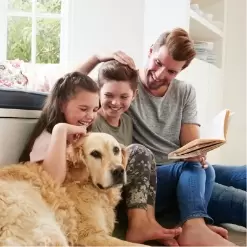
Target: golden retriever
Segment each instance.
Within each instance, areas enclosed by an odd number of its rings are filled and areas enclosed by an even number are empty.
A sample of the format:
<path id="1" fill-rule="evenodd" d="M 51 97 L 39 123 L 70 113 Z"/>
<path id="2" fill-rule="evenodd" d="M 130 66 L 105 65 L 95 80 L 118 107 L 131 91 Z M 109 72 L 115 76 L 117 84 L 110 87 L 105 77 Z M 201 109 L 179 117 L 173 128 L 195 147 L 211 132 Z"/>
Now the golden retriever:
<path id="1" fill-rule="evenodd" d="M 25 245 L 40 246 L 66 246 L 70 245 L 109 246 L 140 246 L 140 244 L 135 244 L 115 238 L 111 236 L 115 222 L 115 208 L 121 198 L 121 187 L 126 181 L 126 174 L 125 170 L 128 158 L 125 148 L 118 143 L 115 138 L 110 135 L 103 133 L 91 133 L 82 138 L 74 144 L 69 146 L 67 150 L 67 173 L 65 182 L 62 186 L 58 185 L 54 181 L 43 169 L 40 165 L 31 163 L 19 164 L 4 167 L 0 169 L 0 245 L 8 246 L 12 245 L 21 246 Z"/>

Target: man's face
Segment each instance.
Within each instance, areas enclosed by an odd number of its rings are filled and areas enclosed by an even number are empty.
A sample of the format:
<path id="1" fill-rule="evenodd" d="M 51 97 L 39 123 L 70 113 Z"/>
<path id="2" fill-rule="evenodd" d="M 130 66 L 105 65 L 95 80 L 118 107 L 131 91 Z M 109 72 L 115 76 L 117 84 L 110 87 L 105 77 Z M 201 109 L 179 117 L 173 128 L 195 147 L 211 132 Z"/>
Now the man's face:
<path id="1" fill-rule="evenodd" d="M 172 58 L 168 53 L 166 46 L 162 46 L 156 51 L 152 51 L 151 49 L 149 56 L 147 64 L 145 70 L 145 75 L 146 79 L 145 79 L 144 83 L 146 87 L 149 91 L 164 91 L 161 89 L 167 89 L 170 83 L 177 75 L 182 69 L 186 62 L 187 61 L 177 61 Z"/>

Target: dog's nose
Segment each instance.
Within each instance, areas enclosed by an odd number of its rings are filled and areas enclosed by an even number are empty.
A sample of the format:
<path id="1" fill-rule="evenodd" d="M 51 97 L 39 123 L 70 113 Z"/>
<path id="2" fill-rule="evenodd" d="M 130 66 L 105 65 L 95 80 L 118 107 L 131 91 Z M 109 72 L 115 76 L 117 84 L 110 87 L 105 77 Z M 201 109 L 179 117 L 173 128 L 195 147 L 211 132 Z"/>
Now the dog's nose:
<path id="1" fill-rule="evenodd" d="M 123 167 L 119 167 L 117 168 L 113 170 L 112 169 L 112 173 L 113 177 L 118 178 L 122 178 L 124 173 L 124 171 Z"/>

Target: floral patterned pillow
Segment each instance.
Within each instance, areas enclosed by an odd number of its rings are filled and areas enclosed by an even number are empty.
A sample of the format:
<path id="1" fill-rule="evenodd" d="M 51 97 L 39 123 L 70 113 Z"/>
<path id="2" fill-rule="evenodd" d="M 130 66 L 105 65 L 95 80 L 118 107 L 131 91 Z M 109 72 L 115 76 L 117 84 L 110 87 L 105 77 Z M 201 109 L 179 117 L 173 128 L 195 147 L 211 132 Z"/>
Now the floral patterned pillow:
<path id="1" fill-rule="evenodd" d="M 24 61 L 17 59 L 15 60 L 7 60 L 3 62 L 0 62 L 0 88 L 9 88 L 22 89 L 26 89 L 28 83 L 28 79 L 26 75 L 23 74 L 24 68 Z"/>

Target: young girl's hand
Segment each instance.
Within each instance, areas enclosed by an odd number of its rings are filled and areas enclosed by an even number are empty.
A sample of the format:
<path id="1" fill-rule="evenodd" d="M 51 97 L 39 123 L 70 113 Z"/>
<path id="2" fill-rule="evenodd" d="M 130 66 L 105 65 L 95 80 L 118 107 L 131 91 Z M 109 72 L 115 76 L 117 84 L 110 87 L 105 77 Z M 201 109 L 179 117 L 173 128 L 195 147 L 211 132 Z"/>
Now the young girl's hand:
<path id="1" fill-rule="evenodd" d="M 67 135 L 85 135 L 87 132 L 87 126 L 79 126 L 67 124 Z"/>
<path id="2" fill-rule="evenodd" d="M 60 123 L 55 126 L 53 131 L 62 131 L 66 132 L 67 138 L 67 140 L 71 142 L 72 141 L 76 139 L 79 139 L 81 136 L 86 135 L 87 131 L 87 126 L 78 126 L 65 123 Z"/>

